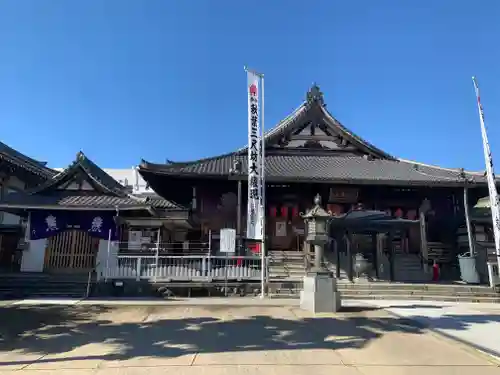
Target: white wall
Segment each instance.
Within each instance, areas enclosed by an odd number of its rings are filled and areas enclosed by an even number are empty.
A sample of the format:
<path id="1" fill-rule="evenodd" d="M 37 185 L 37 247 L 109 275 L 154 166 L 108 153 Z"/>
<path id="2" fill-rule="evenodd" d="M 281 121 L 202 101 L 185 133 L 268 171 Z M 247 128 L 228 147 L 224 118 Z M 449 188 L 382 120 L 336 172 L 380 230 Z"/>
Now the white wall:
<path id="1" fill-rule="evenodd" d="M 21 272 L 43 272 L 44 264 L 45 253 L 47 245 L 47 239 L 41 239 L 37 240 L 30 240 L 28 248 L 23 251 L 21 266 Z"/>
<path id="2" fill-rule="evenodd" d="M 136 167 L 133 167 L 129 169 L 111 169 L 103 168 L 106 173 L 107 173 L 117 181 L 123 185 L 132 187 L 132 193 L 135 194 L 148 193 L 148 192 L 152 193 L 153 191 L 150 189 L 146 189 L 147 184 L 139 173 Z"/>
<path id="3" fill-rule="evenodd" d="M 133 194 L 150 193 L 154 192 L 150 189 L 146 189 L 147 184 L 139 173 L 136 167 L 132 167 L 128 169 L 121 169 L 103 168 L 103 170 L 122 185 L 127 186 L 131 188 Z M 58 171 L 63 171 L 63 168 L 53 168 Z"/>
<path id="4" fill-rule="evenodd" d="M 100 239 L 99 244 L 98 251 L 96 259 L 96 270 L 98 279 L 102 279 L 105 274 L 106 268 L 114 270 L 118 267 L 118 261 L 119 243 L 116 241 L 111 241 L 110 244 L 108 240 L 104 240 Z M 108 242 L 109 244 L 109 257 L 108 254 Z"/>

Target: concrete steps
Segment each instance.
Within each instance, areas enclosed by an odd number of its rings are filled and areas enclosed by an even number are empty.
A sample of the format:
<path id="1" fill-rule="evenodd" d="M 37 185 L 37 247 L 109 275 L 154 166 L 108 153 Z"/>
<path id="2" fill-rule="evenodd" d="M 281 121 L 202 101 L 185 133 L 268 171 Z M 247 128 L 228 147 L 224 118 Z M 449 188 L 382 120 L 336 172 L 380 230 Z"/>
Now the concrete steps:
<path id="1" fill-rule="evenodd" d="M 270 250 L 269 253 L 269 263 L 268 267 L 269 271 L 269 279 L 272 280 L 295 279 L 302 279 L 306 271 L 304 260 L 304 254 L 300 252 L 294 251 Z"/>
<path id="2" fill-rule="evenodd" d="M 86 296 L 88 279 L 88 275 L 82 274 L 52 275 L 44 274 L 21 273 L 17 274 L 8 274 L 0 275 L 0 299 L 20 299 L 27 298 L 50 297 L 82 298 Z M 94 287 L 94 280 L 91 280 L 91 287 Z"/>
<path id="3" fill-rule="evenodd" d="M 396 298 L 393 294 L 381 295 L 373 295 L 367 296 L 351 295 L 341 292 L 342 298 L 350 300 L 405 300 L 428 301 L 454 302 L 475 303 L 500 303 L 500 297 L 492 297 L 464 296 L 454 296 L 432 295 L 422 295 L 400 296 Z"/>
<path id="4" fill-rule="evenodd" d="M 432 284 L 415 284 L 395 283 L 373 282 L 363 282 L 353 283 L 342 281 L 338 281 L 338 289 L 341 293 L 343 298 L 357 300 L 409 300 L 463 302 L 473 302 L 500 303 L 500 294 L 488 287 L 483 286 Z M 289 281 L 280 285 L 270 285 L 269 290 L 269 295 L 273 298 L 299 298 L 302 282 L 298 281 Z"/>
<path id="5" fill-rule="evenodd" d="M 395 279 L 408 282 L 421 282 L 430 281 L 432 278 L 432 274 L 424 272 L 421 262 L 418 256 L 411 254 L 396 254 L 394 261 Z"/>

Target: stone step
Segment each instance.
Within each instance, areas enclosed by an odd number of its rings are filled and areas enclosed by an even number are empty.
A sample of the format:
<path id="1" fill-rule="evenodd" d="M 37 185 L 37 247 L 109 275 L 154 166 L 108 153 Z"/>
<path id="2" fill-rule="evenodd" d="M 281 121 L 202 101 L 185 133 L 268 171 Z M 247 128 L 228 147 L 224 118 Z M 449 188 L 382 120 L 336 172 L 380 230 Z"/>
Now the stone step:
<path id="1" fill-rule="evenodd" d="M 432 301 L 453 302 L 486 303 L 500 303 L 500 297 L 466 296 L 458 296 L 436 295 L 429 294 L 419 295 L 414 294 L 408 295 L 400 295 L 396 296 L 392 294 L 380 295 L 359 295 L 347 294 L 341 293 L 342 298 L 353 300 L 359 299 L 360 300 L 409 300 Z"/>
<path id="2" fill-rule="evenodd" d="M 474 286 L 462 285 L 458 286 L 448 285 L 445 286 L 437 284 L 423 284 L 419 285 L 411 284 L 385 283 L 374 282 L 354 283 L 339 281 L 337 284 L 339 290 L 352 290 L 373 291 L 382 292 L 387 291 L 391 292 L 395 291 L 416 292 L 423 292 L 449 294 L 464 292 L 479 293 L 495 293 L 493 289 L 486 286 Z"/>
<path id="3" fill-rule="evenodd" d="M 291 267 L 273 266 L 269 266 L 269 268 L 270 272 L 275 271 L 290 271 L 301 272 L 305 272 L 305 267 L 297 267 L 291 266 Z"/>
<path id="4" fill-rule="evenodd" d="M 279 279 L 288 278 L 293 278 L 299 280 L 301 280 L 304 276 L 304 274 L 298 273 L 288 273 L 284 272 L 282 273 L 270 273 L 269 276 L 270 279 L 275 278 L 281 278 Z"/>
<path id="5" fill-rule="evenodd" d="M 304 259 L 304 254 L 303 254 L 297 253 L 299 254 L 270 254 L 267 256 L 271 259 L 279 259 L 283 258 L 288 259 Z"/>
<path id="6" fill-rule="evenodd" d="M 295 258 L 281 257 L 270 257 L 269 260 L 269 262 L 289 262 L 300 263 L 304 263 L 304 258 L 298 258 L 300 257 Z"/>
<path id="7" fill-rule="evenodd" d="M 277 270 L 271 270 L 270 269 L 269 274 L 289 274 L 302 275 L 302 276 L 306 274 L 306 271 L 304 270 L 279 270 L 275 269 Z"/>
<path id="8" fill-rule="evenodd" d="M 46 297 L 68 297 L 81 298 L 86 295 L 88 279 L 88 275 L 79 274 L 75 275 L 67 274 L 61 275 L 39 274 L 33 274 L 22 273 L 4 275 L 0 276 L 0 298 L 31 298 L 43 296 Z M 95 286 L 93 278 L 91 281 L 91 287 Z"/>
<path id="9" fill-rule="evenodd" d="M 383 295 L 354 295 L 341 293 L 341 297 L 346 300 L 402 300 L 431 301 L 452 302 L 475 303 L 500 303 L 500 297 L 462 296 L 429 295 L 399 295 L 397 296 L 389 294 Z M 300 298 L 300 293 L 290 293 L 285 291 L 273 294 L 269 294 L 269 298 L 289 298 L 296 299 Z"/>
<path id="10" fill-rule="evenodd" d="M 438 295 L 464 297 L 486 297 L 499 298 L 500 296 L 499 294 L 492 292 L 473 292 L 463 291 L 452 293 L 442 293 L 429 291 L 429 292 L 422 291 L 392 290 L 366 290 L 346 289 L 338 288 L 338 290 L 345 294 L 350 295 L 360 295 L 369 296 L 386 295 L 388 294 L 396 296 L 405 295 L 425 295 L 429 294 L 434 295 Z"/>
<path id="11" fill-rule="evenodd" d="M 417 284 L 392 282 L 374 282 L 364 281 L 352 282 L 342 279 L 337 281 L 337 286 L 339 290 L 354 290 L 367 291 L 384 292 L 388 291 L 392 293 L 393 291 L 416 292 L 444 294 L 462 293 L 464 292 L 488 294 L 498 294 L 491 288 L 487 286 L 459 284 L 439 284 L 419 283 Z M 296 281 L 298 288 L 302 288 L 302 279 Z"/>

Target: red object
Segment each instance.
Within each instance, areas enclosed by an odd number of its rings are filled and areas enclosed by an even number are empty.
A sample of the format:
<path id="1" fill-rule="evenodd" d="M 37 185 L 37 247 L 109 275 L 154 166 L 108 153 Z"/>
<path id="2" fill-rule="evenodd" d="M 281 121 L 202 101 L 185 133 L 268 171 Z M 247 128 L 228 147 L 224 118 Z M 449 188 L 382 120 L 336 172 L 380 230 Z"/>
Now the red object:
<path id="1" fill-rule="evenodd" d="M 288 207 L 286 206 L 282 206 L 281 209 L 281 217 L 286 218 L 288 218 Z"/>
<path id="2" fill-rule="evenodd" d="M 328 211 L 332 213 L 335 216 L 341 215 L 342 213 L 342 206 L 341 206 L 337 204 L 328 204 L 327 207 Z"/>
<path id="3" fill-rule="evenodd" d="M 297 206 L 293 206 L 295 207 L 292 207 L 292 217 L 298 217 L 299 215 L 299 210 Z"/>
<path id="4" fill-rule="evenodd" d="M 251 86 L 250 84 L 249 91 L 252 96 L 256 96 L 257 94 L 257 88 L 255 84 L 252 84 Z"/>
<path id="5" fill-rule="evenodd" d="M 401 218 L 403 216 L 403 212 L 401 208 L 397 208 L 394 214 L 394 216 L 397 218 Z"/>
<path id="6" fill-rule="evenodd" d="M 439 281 L 439 272 L 440 274 L 439 265 L 436 263 L 434 263 L 432 267 L 433 281 L 435 282 Z"/>
<path id="7" fill-rule="evenodd" d="M 249 245 L 248 246 L 248 247 L 252 253 L 256 254 L 260 254 L 260 243 L 254 243 Z"/>
<path id="8" fill-rule="evenodd" d="M 276 206 L 272 206 L 270 209 L 270 216 L 272 217 L 276 217 L 277 215 L 277 210 Z"/>
<path id="9" fill-rule="evenodd" d="M 238 257 L 237 260 L 237 265 L 238 267 L 242 266 L 243 260 L 243 258 L 242 257 Z"/>

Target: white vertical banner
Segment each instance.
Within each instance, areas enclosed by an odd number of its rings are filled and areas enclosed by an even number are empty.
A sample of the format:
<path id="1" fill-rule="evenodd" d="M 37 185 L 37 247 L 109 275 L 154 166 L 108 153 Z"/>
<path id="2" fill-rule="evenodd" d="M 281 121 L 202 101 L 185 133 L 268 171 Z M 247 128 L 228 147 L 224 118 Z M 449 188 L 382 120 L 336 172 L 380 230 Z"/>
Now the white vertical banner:
<path id="1" fill-rule="evenodd" d="M 260 101 L 260 92 L 259 87 L 260 77 L 253 72 L 247 70 L 248 115 L 248 194 L 247 217 L 247 239 L 262 240 L 263 236 L 262 225 L 262 178 L 261 147 L 260 120 L 260 113 L 259 109 Z"/>
<path id="2" fill-rule="evenodd" d="M 495 247 L 498 266 L 500 267 L 500 215 L 499 200 L 496 185 L 496 181 L 493 166 L 493 161 L 486 130 L 483 108 L 481 102 L 479 88 L 475 77 L 472 77 L 476 95 L 480 121 L 484 155 L 486 167 L 486 171 L 488 186 L 492 219 L 492 223 L 494 235 Z"/>

